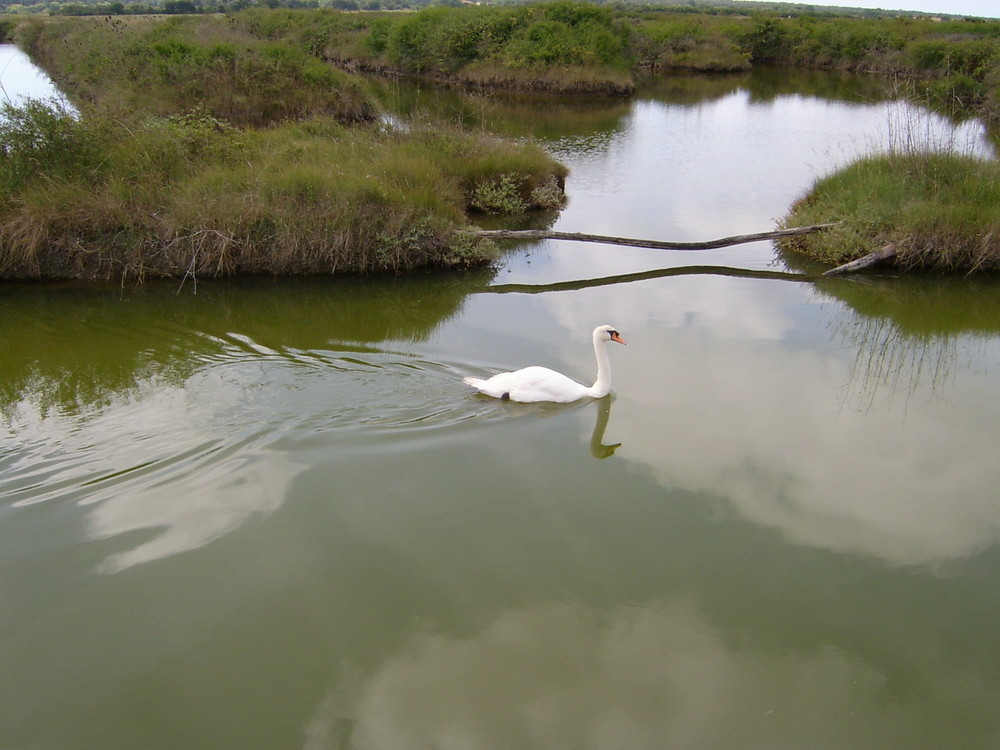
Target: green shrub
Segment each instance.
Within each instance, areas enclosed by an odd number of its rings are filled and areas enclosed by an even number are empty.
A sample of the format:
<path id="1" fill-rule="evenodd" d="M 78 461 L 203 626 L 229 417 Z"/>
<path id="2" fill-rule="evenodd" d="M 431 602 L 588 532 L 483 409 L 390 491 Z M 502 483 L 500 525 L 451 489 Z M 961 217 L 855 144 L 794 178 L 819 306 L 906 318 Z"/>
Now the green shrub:
<path id="1" fill-rule="evenodd" d="M 562 88 L 566 85 L 565 69 L 572 68 L 585 71 L 570 88 L 580 85 L 590 86 L 598 77 L 592 73 L 608 70 L 627 71 L 631 64 L 627 56 L 628 30 L 612 11 L 589 3 L 560 0 L 556 2 L 518 6 L 462 8 L 432 7 L 407 15 L 382 16 L 370 22 L 364 44 L 367 54 L 379 56 L 391 67 L 413 74 L 457 76 L 481 85 L 492 80 L 519 87 L 523 86 L 522 71 L 530 71 L 539 88 Z"/>
<path id="2" fill-rule="evenodd" d="M 3 147 L 0 162 L 0 188 L 8 199 L 15 199 L 26 184 L 40 179 L 81 178 L 100 169 L 101 155 L 106 143 L 99 133 L 92 129 L 60 100 L 28 100 L 17 106 L 8 101 L 0 102 L 0 143 Z"/>
<path id="3" fill-rule="evenodd" d="M 527 203 L 521 196 L 523 189 L 521 182 L 516 174 L 502 174 L 491 180 L 479 182 L 473 187 L 469 202 L 472 207 L 481 212 L 492 214 L 514 214 L 523 213 L 528 207 Z"/>
<path id="4" fill-rule="evenodd" d="M 0 43 L 7 43 L 12 40 L 13 35 L 18 23 L 15 19 L 0 19 Z"/>
<path id="5" fill-rule="evenodd" d="M 790 56 L 791 50 L 790 36 L 786 26 L 776 19 L 768 18 L 758 18 L 752 29 L 742 35 L 741 41 L 744 49 L 749 55 L 752 62 L 757 63 L 773 62 L 786 59 Z"/>

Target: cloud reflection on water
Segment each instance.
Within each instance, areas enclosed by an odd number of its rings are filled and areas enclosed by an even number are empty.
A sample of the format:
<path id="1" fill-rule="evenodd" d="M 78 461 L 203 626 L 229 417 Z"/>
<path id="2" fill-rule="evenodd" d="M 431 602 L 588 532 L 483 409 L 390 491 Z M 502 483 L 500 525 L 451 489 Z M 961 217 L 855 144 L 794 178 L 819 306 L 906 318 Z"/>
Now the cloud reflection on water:
<path id="1" fill-rule="evenodd" d="M 665 748 L 804 747 L 939 748 L 946 732 L 924 700 L 953 711 L 962 700 L 977 704 L 1000 697 L 983 695 L 978 678 L 947 662 L 928 661 L 925 668 L 942 670 L 935 676 L 955 689 L 944 698 L 922 688 L 903 697 L 883 672 L 832 646 L 778 653 L 733 641 L 716 630 L 690 602 L 681 600 L 602 611 L 567 603 L 548 603 L 504 612 L 473 634 L 417 633 L 367 675 L 355 675 L 353 690 L 340 685 L 321 703 L 306 730 L 306 750 L 349 746 L 357 750 L 436 747 L 481 750 L 515 748 Z"/>
<path id="2" fill-rule="evenodd" d="M 622 420 L 632 427 L 622 440 L 633 449 L 624 455 L 645 464 L 662 483 L 723 496 L 742 517 L 779 530 L 793 542 L 878 557 L 897 564 L 931 564 L 971 555 L 1000 539 L 1000 512 L 994 490 L 1000 483 L 1000 468 L 989 457 L 996 423 L 959 408 L 924 402 L 910 404 L 905 413 L 892 407 L 861 412 L 840 408 L 835 396 L 849 377 L 844 361 L 757 341 L 706 346 L 704 342 L 675 331 L 670 343 L 679 360 L 699 363 L 697 368 L 675 365 L 669 368 L 670 393 L 663 393 L 662 380 L 641 375 L 630 380 L 631 392 L 621 405 Z M 656 394 L 661 398 L 653 409 L 643 400 Z"/>
<path id="3" fill-rule="evenodd" d="M 616 287 L 598 287 L 581 293 L 544 295 L 544 304 L 572 337 L 591 323 L 595 310 L 604 310 L 637 345 L 615 367 L 614 425 L 624 447 L 617 456 L 645 467 L 664 486 L 723 498 L 739 516 L 780 531 L 793 543 L 876 557 L 894 564 L 935 566 L 971 556 L 1000 540 L 1000 509 L 994 489 L 1000 485 L 1000 466 L 991 455 L 1000 405 L 981 368 L 949 369 L 947 383 L 920 369 L 920 362 L 938 356 L 947 360 L 963 335 L 959 328 L 946 336 L 910 335 L 886 319 L 875 329 L 896 342 L 894 357 L 915 346 L 914 369 L 873 370 L 883 380 L 859 382 L 858 362 L 882 344 L 830 333 L 831 307 L 841 304 L 809 285 L 703 276 L 667 278 L 630 285 L 628 295 Z M 598 274 L 622 266 L 605 248 L 552 249 L 550 273 L 567 278 L 583 266 Z M 857 331 L 845 321 L 857 318 L 862 331 L 867 316 L 843 308 L 833 316 L 841 330 Z M 977 338 L 976 348 L 988 359 L 998 346 Z M 906 287 L 900 284 L 893 297 L 906 299 Z"/>
<path id="4" fill-rule="evenodd" d="M 87 509 L 84 535 L 91 540 L 112 539 L 119 550 L 110 554 L 96 568 L 101 573 L 117 573 L 135 565 L 200 548 L 234 530 L 255 515 L 269 515 L 284 502 L 290 481 L 304 468 L 265 445 L 273 437 L 254 423 L 237 424 L 232 420 L 256 389 L 250 373 L 232 368 L 204 370 L 177 387 L 158 382 L 140 387 L 136 397 L 115 399 L 98 412 L 68 417 L 51 413 L 41 417 L 31 408 L 19 409 L 18 429 L 26 462 L 20 482 L 24 484 L 30 471 L 34 484 L 11 494 L 16 506 L 70 500 Z M 47 462 L 39 462 L 39 453 L 50 456 Z"/>

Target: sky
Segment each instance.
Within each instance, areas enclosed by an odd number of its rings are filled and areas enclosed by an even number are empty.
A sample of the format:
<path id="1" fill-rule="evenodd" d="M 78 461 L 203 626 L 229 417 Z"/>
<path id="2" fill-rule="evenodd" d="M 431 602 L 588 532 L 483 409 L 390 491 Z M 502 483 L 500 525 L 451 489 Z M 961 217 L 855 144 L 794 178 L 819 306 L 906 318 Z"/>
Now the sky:
<path id="1" fill-rule="evenodd" d="M 906 10 L 959 15 L 967 15 L 990 18 L 1000 18 L 1000 0 L 793 0 L 817 6 L 857 7 L 890 10 Z"/>

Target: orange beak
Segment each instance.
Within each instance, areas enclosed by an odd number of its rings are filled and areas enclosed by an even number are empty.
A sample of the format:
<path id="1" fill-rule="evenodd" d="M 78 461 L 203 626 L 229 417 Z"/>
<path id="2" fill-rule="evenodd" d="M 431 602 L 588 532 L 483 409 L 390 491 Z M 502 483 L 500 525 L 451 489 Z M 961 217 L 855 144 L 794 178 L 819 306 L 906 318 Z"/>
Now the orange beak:
<path id="1" fill-rule="evenodd" d="M 611 340 L 626 346 L 626 341 L 620 337 L 620 336 L 616 331 L 611 334 Z"/>

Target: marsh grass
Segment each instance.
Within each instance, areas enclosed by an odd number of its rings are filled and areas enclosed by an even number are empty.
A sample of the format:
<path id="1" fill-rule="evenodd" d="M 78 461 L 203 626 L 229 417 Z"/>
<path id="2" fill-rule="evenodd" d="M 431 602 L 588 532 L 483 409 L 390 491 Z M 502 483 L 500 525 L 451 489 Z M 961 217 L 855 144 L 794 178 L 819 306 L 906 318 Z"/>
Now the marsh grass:
<path id="1" fill-rule="evenodd" d="M 603 5 L 575 0 L 551 0 L 545 2 L 449 7 L 433 5 L 414 12 L 344 12 L 327 8 L 298 10 L 252 7 L 224 16 L 64 18 L 33 19 L 15 28 L 14 35 L 66 90 L 73 88 L 79 97 L 151 108 L 156 101 L 175 108 L 193 97 L 214 114 L 236 123 L 258 119 L 271 121 L 327 113 L 345 120 L 369 118 L 371 106 L 356 80 L 322 64 L 332 62 L 344 68 L 420 76 L 482 88 L 561 94 L 623 95 L 635 90 L 635 76 L 651 71 L 683 69 L 704 72 L 746 70 L 757 64 L 850 70 L 918 81 L 928 99 L 944 110 L 958 108 L 990 118 L 1000 119 L 1000 21 L 838 17 L 833 14 L 792 13 L 785 17 L 764 11 L 746 15 L 703 13 L 680 7 Z"/>
<path id="2" fill-rule="evenodd" d="M 733 37 L 730 27 L 721 25 L 718 20 L 706 15 L 659 13 L 642 14 L 632 37 L 633 54 L 638 64 L 648 69 L 678 69 L 705 73 L 743 71 L 750 70 L 750 56 Z"/>
<path id="3" fill-rule="evenodd" d="M 490 243 L 473 242 L 453 229 L 465 225 L 479 187 L 500 175 L 510 175 L 529 199 L 517 209 L 532 208 L 531 194 L 563 176 L 566 172 L 539 148 L 456 131 L 345 127 L 331 118 L 317 118 L 261 130 L 238 130 L 202 110 L 169 118 L 150 116 L 122 121 L 97 112 L 71 113 L 56 103 L 31 102 L 21 107 L 5 105 L 0 113 L 0 141 L 9 145 L 0 165 L 0 275 L 9 278 L 87 278 L 220 275 L 244 273 L 291 274 L 397 271 L 423 266 L 468 266 L 486 264 L 494 257 Z"/>
<path id="4" fill-rule="evenodd" d="M 887 146 L 859 157 L 830 176 L 816 182 L 808 194 L 794 204 L 782 223 L 784 227 L 807 223 L 840 223 L 836 228 L 811 237 L 792 238 L 782 243 L 784 249 L 801 252 L 819 261 L 840 265 L 892 244 L 896 254 L 893 263 L 902 268 L 968 272 L 1000 270 L 1000 160 L 988 153 L 968 131 L 937 116 L 920 104 L 922 97 L 911 85 L 897 89 L 898 100 L 887 104 Z"/>
<path id="5" fill-rule="evenodd" d="M 196 106 L 234 125 L 257 127 L 315 116 L 331 116 L 343 122 L 372 121 L 377 111 L 359 79 L 331 66 L 302 47 L 289 41 L 257 37 L 222 16 L 179 16 L 167 18 L 77 18 L 50 20 L 32 20 L 18 31 L 19 42 L 72 99 L 119 111 L 140 110 L 161 115 L 180 114 Z"/>
<path id="6" fill-rule="evenodd" d="M 310 53 L 349 67 L 429 77 L 478 87 L 553 93 L 623 94 L 635 89 L 634 77 L 641 72 L 683 69 L 704 72 L 746 70 L 757 63 L 860 71 L 919 82 L 928 98 L 943 109 L 957 107 L 993 118 L 1000 118 L 1000 21 L 952 19 L 941 23 L 930 19 L 854 18 L 804 12 L 781 15 L 764 10 L 747 15 L 699 12 L 692 8 L 597 4 L 572 0 L 454 7 L 431 6 L 415 12 L 337 12 L 327 9 L 295 11 L 251 7 L 230 16 L 230 21 L 260 40 L 283 40 Z"/>
<path id="7" fill-rule="evenodd" d="M 413 13 L 367 13 L 335 14 L 327 10 L 287 11 L 251 8 L 232 15 L 230 21 L 258 39 L 285 40 L 323 58 L 345 66 L 448 81 L 478 88 L 569 94 L 586 93 L 621 95 L 635 90 L 629 51 L 630 27 L 623 16 L 599 5 L 571 0 L 554 0 L 550 2 L 500 6 L 427 7 Z"/>
<path id="8" fill-rule="evenodd" d="M 1000 164 L 996 160 L 946 151 L 895 151 L 861 158 L 835 174 L 817 182 L 808 195 L 796 203 L 781 223 L 784 227 L 837 221 L 841 225 L 824 233 L 784 241 L 781 246 L 831 264 L 842 264 L 893 243 L 897 251 L 896 264 L 910 268 L 969 272 L 1000 269 Z"/>
<path id="9" fill-rule="evenodd" d="M 0 169 L 0 275 L 8 277 L 130 277 L 399 271 L 421 266 L 468 266 L 488 263 L 494 256 L 494 246 L 453 231 L 468 223 L 467 211 L 513 212 L 558 207 L 565 170 L 536 146 L 419 124 L 399 130 L 374 122 L 375 107 L 360 80 L 324 62 L 319 55 L 331 34 L 344 28 L 344 15 L 325 13 L 299 16 L 264 11 L 232 17 L 62 19 L 30 22 L 19 30 L 20 41 L 57 79 L 79 109 L 72 112 L 58 102 L 32 102 L 0 112 L 0 142 L 6 146 Z M 485 205 L 479 197 L 500 181 L 516 199 Z"/>

